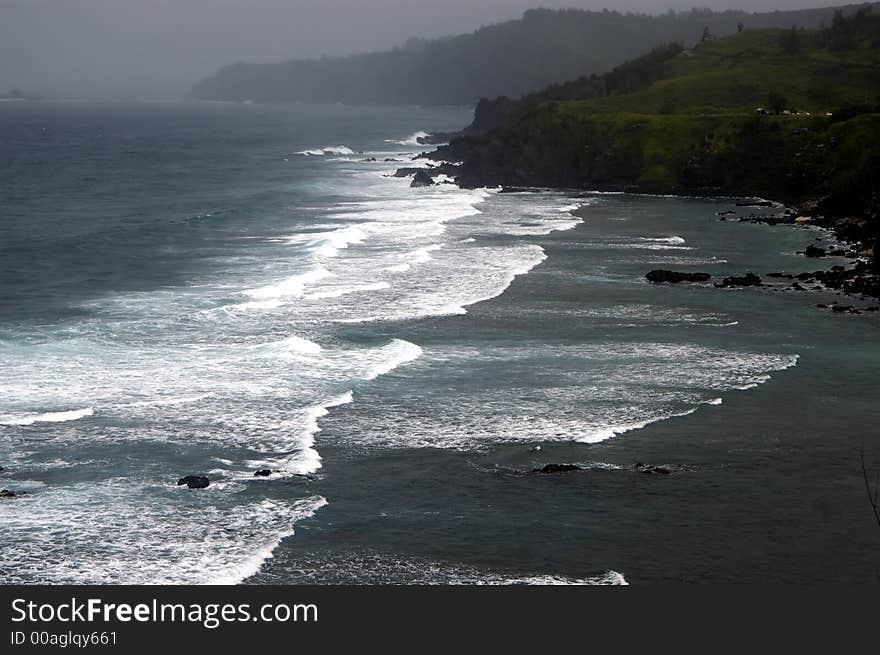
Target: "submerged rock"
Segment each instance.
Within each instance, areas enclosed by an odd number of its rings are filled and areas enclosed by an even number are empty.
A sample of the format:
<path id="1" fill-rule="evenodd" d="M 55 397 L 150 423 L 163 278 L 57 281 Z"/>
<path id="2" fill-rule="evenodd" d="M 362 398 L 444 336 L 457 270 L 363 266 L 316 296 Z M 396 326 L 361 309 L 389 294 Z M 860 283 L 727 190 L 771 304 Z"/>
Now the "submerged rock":
<path id="1" fill-rule="evenodd" d="M 434 182 L 432 178 L 428 172 L 424 170 L 420 169 L 415 174 L 410 186 L 413 187 L 420 187 L 433 186 Z"/>
<path id="2" fill-rule="evenodd" d="M 667 270 L 655 269 L 645 275 L 646 279 L 654 283 L 703 282 L 710 280 L 712 276 L 708 273 L 698 272 L 694 273 L 678 272 Z"/>
<path id="3" fill-rule="evenodd" d="M 186 485 L 189 489 L 198 489 L 207 488 L 210 484 L 210 480 L 205 476 L 188 475 L 179 479 L 177 483 L 178 486 Z"/>
<path id="4" fill-rule="evenodd" d="M 254 473 L 255 478 L 256 477 L 267 477 L 271 475 L 272 471 L 269 469 L 260 469 Z"/>
<path id="5" fill-rule="evenodd" d="M 582 470 L 582 467 L 571 464 L 548 464 L 540 468 L 533 469 L 532 473 L 540 473 L 549 474 L 567 472 L 579 470 Z"/>
<path id="6" fill-rule="evenodd" d="M 826 249 L 812 245 L 809 245 L 804 252 L 805 257 L 817 258 L 826 257 Z"/>
<path id="7" fill-rule="evenodd" d="M 17 497 L 21 493 L 6 489 L 2 489 L 0 492 L 0 498 L 12 498 Z"/>
<path id="8" fill-rule="evenodd" d="M 761 286 L 762 282 L 760 277 L 750 272 L 743 276 L 735 276 L 725 277 L 721 283 L 714 286 L 721 288 L 726 288 L 738 286 Z"/>

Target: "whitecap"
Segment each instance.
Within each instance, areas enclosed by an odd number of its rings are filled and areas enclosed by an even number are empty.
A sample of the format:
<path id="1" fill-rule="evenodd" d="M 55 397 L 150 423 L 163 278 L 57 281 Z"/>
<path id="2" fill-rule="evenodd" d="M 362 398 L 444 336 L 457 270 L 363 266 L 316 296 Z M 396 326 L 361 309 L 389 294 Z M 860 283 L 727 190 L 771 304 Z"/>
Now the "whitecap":
<path id="1" fill-rule="evenodd" d="M 242 292 L 251 297 L 263 299 L 272 300 L 284 297 L 299 297 L 303 295 L 305 287 L 309 284 L 334 275 L 325 268 L 319 267 L 306 272 L 291 276 L 273 284 Z"/>
<path id="2" fill-rule="evenodd" d="M 384 375 L 405 364 L 413 361 L 419 358 L 423 352 L 423 349 L 417 345 L 401 339 L 394 339 L 391 343 L 381 349 L 382 356 L 387 356 L 385 360 L 369 369 L 362 377 L 366 380 L 373 380 L 379 376 Z"/>
<path id="3" fill-rule="evenodd" d="M 342 155 L 352 155 L 356 153 L 350 148 L 346 146 L 326 146 L 319 149 L 308 149 L 295 153 L 302 156 Z"/>
<path id="4" fill-rule="evenodd" d="M 369 291 L 385 290 L 391 286 L 388 282 L 380 281 L 380 282 L 336 288 L 325 291 L 309 293 L 304 298 L 312 300 L 317 299 L 325 299 L 336 298 L 351 294 Z"/>
<path id="5" fill-rule="evenodd" d="M 0 425 L 17 426 L 28 426 L 37 423 L 50 422 L 50 423 L 74 421 L 84 417 L 94 415 L 94 409 L 90 407 L 66 411 L 38 413 L 30 413 L 17 415 L 13 414 L 0 415 Z"/>

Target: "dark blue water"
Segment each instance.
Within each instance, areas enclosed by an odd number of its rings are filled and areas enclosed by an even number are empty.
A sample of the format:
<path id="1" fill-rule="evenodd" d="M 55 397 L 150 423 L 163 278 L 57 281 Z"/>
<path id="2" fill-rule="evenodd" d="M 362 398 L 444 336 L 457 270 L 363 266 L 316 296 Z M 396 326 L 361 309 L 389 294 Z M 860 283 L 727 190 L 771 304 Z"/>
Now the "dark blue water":
<path id="1" fill-rule="evenodd" d="M 862 486 L 858 449 L 875 450 L 880 343 L 875 317 L 822 313 L 813 306 L 833 294 L 770 289 L 722 291 L 709 285 L 651 286 L 642 275 L 654 267 L 727 273 L 810 269 L 796 253 L 822 233 L 716 220 L 732 201 L 553 193 L 508 194 L 443 185 L 420 190 L 389 174 L 421 149 L 411 136 L 421 130 L 452 129 L 468 122 L 467 110 L 180 104 L 104 105 L 31 103 L 0 107 L 0 465 L 0 487 L 27 492 L 0 504 L 0 577 L 9 582 L 645 582 L 664 580 L 865 580 L 876 576 L 878 534 Z M 576 462 L 586 470 L 558 477 L 526 473 L 548 462 Z M 178 487 L 178 476 L 207 473 L 213 484 L 200 492 Z M 636 461 L 665 466 L 670 475 L 647 476 L 631 468 Z M 275 471 L 268 479 L 252 476 L 261 467 Z"/>

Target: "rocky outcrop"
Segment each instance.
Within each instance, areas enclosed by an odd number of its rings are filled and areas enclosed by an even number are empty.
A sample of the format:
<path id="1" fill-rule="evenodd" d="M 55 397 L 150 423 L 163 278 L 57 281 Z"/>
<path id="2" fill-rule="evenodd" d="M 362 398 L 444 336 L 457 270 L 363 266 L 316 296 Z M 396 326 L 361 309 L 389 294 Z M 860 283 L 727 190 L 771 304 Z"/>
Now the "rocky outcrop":
<path id="1" fill-rule="evenodd" d="M 260 469 L 254 473 L 255 478 L 256 477 L 267 477 L 271 475 L 272 471 L 269 469 Z"/>
<path id="2" fill-rule="evenodd" d="M 415 138 L 420 145 L 440 145 L 447 144 L 455 139 L 467 136 L 473 136 L 485 134 L 499 126 L 512 116 L 520 106 L 520 103 L 505 96 L 501 96 L 494 99 L 481 98 L 475 108 L 473 122 L 458 132 L 439 132 Z"/>
<path id="3" fill-rule="evenodd" d="M 827 253 L 825 249 L 814 245 L 808 245 L 804 252 L 804 256 L 812 258 L 818 258 L 825 257 Z"/>
<path id="4" fill-rule="evenodd" d="M 6 489 L 2 489 L 0 492 L 0 498 L 14 498 L 19 496 L 21 492 L 17 492 L 10 490 Z"/>
<path id="5" fill-rule="evenodd" d="M 725 277 L 722 282 L 714 285 L 719 288 L 727 288 L 743 286 L 761 286 L 762 282 L 760 277 L 750 272 L 743 276 L 733 276 Z"/>
<path id="6" fill-rule="evenodd" d="M 676 272 L 668 270 L 657 269 L 649 272 L 645 276 L 648 281 L 655 283 L 703 282 L 707 281 L 712 278 L 710 274 L 701 272 L 693 273 Z"/>
<path id="7" fill-rule="evenodd" d="M 422 187 L 433 186 L 434 182 L 431 176 L 428 172 L 423 169 L 419 169 L 415 174 L 410 186 L 415 188 L 418 187 Z"/>
<path id="8" fill-rule="evenodd" d="M 191 489 L 201 489 L 206 488 L 210 485 L 210 481 L 207 476 L 189 475 L 179 479 L 177 482 L 177 486 L 185 485 Z"/>
<path id="9" fill-rule="evenodd" d="M 536 468 L 531 472 L 536 473 L 551 474 L 568 472 L 582 470 L 582 467 L 572 464 L 560 464 L 555 463 L 551 464 L 548 464 L 540 468 Z"/>

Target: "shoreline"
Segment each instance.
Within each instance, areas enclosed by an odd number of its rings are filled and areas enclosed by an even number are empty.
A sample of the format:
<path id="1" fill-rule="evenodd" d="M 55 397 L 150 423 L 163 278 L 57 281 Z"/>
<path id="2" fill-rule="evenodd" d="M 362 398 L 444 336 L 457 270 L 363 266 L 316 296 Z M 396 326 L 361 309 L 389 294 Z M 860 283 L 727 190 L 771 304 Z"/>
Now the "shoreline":
<path id="1" fill-rule="evenodd" d="M 502 186 L 499 193 L 508 193 L 551 191 L 590 195 L 613 194 L 663 198 L 684 198 L 729 201 L 744 209 L 759 207 L 771 207 L 777 212 L 768 216 L 755 215 L 740 216 L 734 211 L 737 221 L 775 225 L 810 226 L 829 231 L 845 251 L 851 267 L 840 270 L 836 267 L 826 270 L 815 269 L 795 274 L 784 272 L 767 274 L 772 277 L 794 279 L 809 283 L 820 283 L 824 286 L 838 291 L 849 297 L 880 299 L 880 258 L 878 254 L 880 240 L 876 241 L 872 249 L 853 222 L 854 218 L 828 217 L 815 212 L 819 202 L 814 198 L 804 197 L 778 198 L 750 195 L 734 195 L 719 193 L 717 189 L 693 189 L 686 192 L 662 193 L 643 193 L 621 185 L 599 185 L 595 188 L 560 186 Z M 418 170 L 426 170 L 428 176 L 434 184 L 451 182 L 433 182 L 434 178 L 441 176 L 454 179 L 452 183 L 462 189 L 487 188 L 461 184 L 460 179 L 456 174 L 463 164 L 435 158 L 439 150 L 418 154 L 414 160 L 423 159 L 437 163 L 426 168 L 410 167 L 398 168 L 393 175 L 397 177 L 413 177 Z M 806 258 L 822 259 L 829 255 L 824 249 L 818 249 Z M 794 283 L 793 288 L 797 290 L 808 290 Z M 728 220 L 727 215 L 718 215 L 721 221 Z"/>

